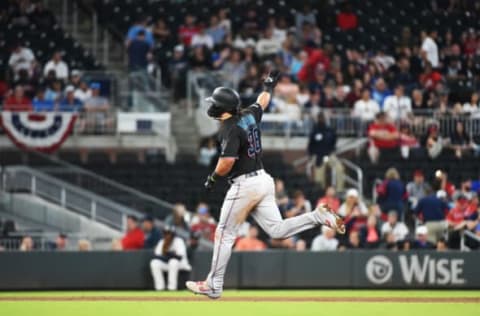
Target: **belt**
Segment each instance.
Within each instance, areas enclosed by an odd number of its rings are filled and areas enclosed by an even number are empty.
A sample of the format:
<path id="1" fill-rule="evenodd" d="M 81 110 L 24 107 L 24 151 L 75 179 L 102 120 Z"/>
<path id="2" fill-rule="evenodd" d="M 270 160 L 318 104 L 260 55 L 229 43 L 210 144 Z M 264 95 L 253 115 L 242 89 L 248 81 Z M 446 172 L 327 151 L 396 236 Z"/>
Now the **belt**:
<path id="1" fill-rule="evenodd" d="M 254 177 L 265 173 L 264 169 L 260 169 L 247 173 L 243 174 L 229 180 L 230 183 L 234 183 L 239 181 L 244 180 L 248 178 Z"/>

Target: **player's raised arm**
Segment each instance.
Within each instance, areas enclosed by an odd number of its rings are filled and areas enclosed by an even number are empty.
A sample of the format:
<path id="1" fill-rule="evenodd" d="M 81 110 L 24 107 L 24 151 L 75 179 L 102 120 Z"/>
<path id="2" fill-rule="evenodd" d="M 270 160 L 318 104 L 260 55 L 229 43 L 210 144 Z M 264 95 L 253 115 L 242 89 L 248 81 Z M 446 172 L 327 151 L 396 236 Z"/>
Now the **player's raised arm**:
<path id="1" fill-rule="evenodd" d="M 262 110 L 265 110 L 269 104 L 272 96 L 273 94 L 273 90 L 275 87 L 278 81 L 280 74 L 278 71 L 274 70 L 275 71 L 270 72 L 268 76 L 264 81 L 263 86 L 264 84 L 264 90 L 257 98 L 257 99 L 256 103 L 260 105 L 262 108 Z"/>

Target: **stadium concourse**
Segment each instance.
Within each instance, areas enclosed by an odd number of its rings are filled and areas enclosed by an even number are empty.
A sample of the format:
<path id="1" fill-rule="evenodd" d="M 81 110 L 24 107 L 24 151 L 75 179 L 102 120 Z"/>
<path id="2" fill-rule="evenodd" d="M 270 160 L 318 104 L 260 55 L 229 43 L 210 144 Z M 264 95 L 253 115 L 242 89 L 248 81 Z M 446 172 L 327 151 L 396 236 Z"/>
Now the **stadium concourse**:
<path id="1" fill-rule="evenodd" d="M 202 240 L 208 249 L 215 236 L 220 207 L 228 184 L 223 182 L 212 195 L 204 193 L 203 182 L 219 158 L 216 128 L 206 117 L 204 100 L 218 84 L 237 89 L 244 105 L 252 104 L 262 89 L 262 79 L 272 68 L 282 72 L 262 125 L 265 169 L 275 177 L 276 200 L 283 219 L 310 212 L 320 203 L 326 203 L 346 221 L 347 233 L 339 236 L 326 227 L 313 229 L 284 240 L 270 239 L 250 217 L 242 226 L 234 247 L 236 251 L 263 251 L 267 249 L 284 249 L 301 252 L 374 250 L 406 252 L 425 250 L 478 250 L 480 241 L 479 203 L 480 179 L 480 4 L 476 1 L 449 0 L 417 1 L 219 1 L 166 1 L 90 0 L 58 1 L 10 0 L 1 2 L 0 8 L 0 49 L 0 234 L 0 250 L 32 252 L 46 250 L 155 250 L 156 257 L 164 257 L 163 243 L 176 237 L 183 255 L 191 260 Z M 28 186 L 18 175 L 18 170 L 61 187 L 57 207 L 93 218 L 103 210 L 88 206 L 83 214 L 66 201 L 65 192 L 79 192 L 95 203 L 106 199 L 123 211 L 121 220 L 116 221 L 113 214 L 105 215 L 109 233 L 101 241 L 86 230 L 74 230 L 21 215 L 12 203 L 21 194 L 36 195 L 38 184 Z M 122 63 L 109 63 L 110 54 L 120 54 Z M 28 203 L 54 203 L 53 199 L 39 202 L 29 198 Z M 172 236 L 171 225 L 177 229 L 177 237 Z M 196 269 L 185 262 L 184 270 Z M 49 154 L 34 154 L 38 149 Z"/>

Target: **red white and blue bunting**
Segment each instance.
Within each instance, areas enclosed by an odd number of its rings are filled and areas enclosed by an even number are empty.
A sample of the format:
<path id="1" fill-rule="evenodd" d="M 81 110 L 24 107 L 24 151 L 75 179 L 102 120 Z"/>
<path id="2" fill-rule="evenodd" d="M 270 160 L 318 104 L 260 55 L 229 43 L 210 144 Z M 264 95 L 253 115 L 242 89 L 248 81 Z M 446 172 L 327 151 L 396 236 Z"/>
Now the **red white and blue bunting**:
<path id="1" fill-rule="evenodd" d="M 49 153 L 57 150 L 70 134 L 74 127 L 77 116 L 75 113 L 70 113 L 66 112 L 58 113 L 51 112 L 45 113 L 19 112 L 13 112 L 5 111 L 0 113 L 0 125 L 14 144 L 23 149 L 40 151 Z"/>

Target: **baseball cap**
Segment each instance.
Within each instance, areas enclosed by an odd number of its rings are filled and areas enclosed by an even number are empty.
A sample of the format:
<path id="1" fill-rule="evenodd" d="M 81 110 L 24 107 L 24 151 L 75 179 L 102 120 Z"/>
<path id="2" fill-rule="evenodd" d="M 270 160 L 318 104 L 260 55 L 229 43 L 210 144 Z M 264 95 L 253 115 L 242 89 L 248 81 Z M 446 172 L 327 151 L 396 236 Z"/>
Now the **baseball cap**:
<path id="1" fill-rule="evenodd" d="M 80 70 L 76 69 L 75 69 L 71 71 L 71 76 L 81 76 L 81 74 Z"/>
<path id="2" fill-rule="evenodd" d="M 440 199 L 448 197 L 447 196 L 447 195 L 445 191 L 443 190 L 438 190 L 436 193 L 436 197 Z"/>
<path id="3" fill-rule="evenodd" d="M 359 195 L 358 190 L 357 190 L 353 188 L 352 188 L 348 190 L 347 189 L 346 196 L 349 197 L 358 197 Z"/>
<path id="4" fill-rule="evenodd" d="M 414 171 L 414 177 L 417 176 L 422 176 L 424 175 L 422 170 L 418 169 Z"/>
<path id="5" fill-rule="evenodd" d="M 180 44 L 178 46 L 177 44 L 174 48 L 174 51 L 177 52 L 183 52 L 184 50 L 184 46 Z"/>
<path id="6" fill-rule="evenodd" d="M 93 89 L 100 89 L 100 83 L 96 82 L 92 82 L 90 85 L 90 88 Z"/>
<path id="7" fill-rule="evenodd" d="M 201 207 L 197 210 L 198 214 L 204 215 L 208 213 L 208 208 L 206 207 Z"/>
<path id="8" fill-rule="evenodd" d="M 418 226 L 416 229 L 416 235 L 426 235 L 428 232 L 428 228 L 426 226 L 422 225 L 423 226 Z"/>
<path id="9" fill-rule="evenodd" d="M 75 90 L 74 86 L 70 85 L 65 88 L 65 93 L 74 92 Z"/>

